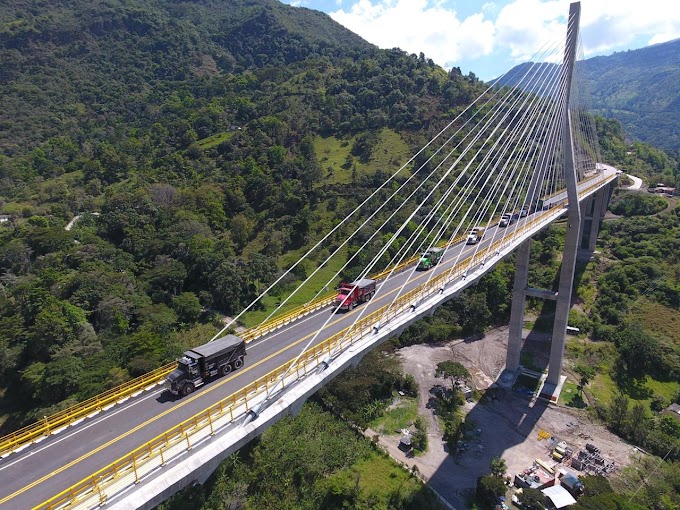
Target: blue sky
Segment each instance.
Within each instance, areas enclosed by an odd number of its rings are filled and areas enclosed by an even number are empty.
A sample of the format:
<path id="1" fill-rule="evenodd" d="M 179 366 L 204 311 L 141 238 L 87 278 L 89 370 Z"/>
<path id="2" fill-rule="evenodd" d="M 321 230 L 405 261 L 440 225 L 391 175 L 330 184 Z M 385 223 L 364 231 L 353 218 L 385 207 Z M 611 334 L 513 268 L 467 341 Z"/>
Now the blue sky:
<path id="1" fill-rule="evenodd" d="M 327 13 L 335 20 L 372 43 L 382 48 L 398 47 L 410 53 L 423 53 L 443 67 L 459 66 L 464 73 L 473 72 L 484 80 L 494 78 L 507 71 L 516 64 L 536 57 L 536 52 L 546 44 L 561 44 L 566 35 L 566 21 L 570 0 L 507 0 L 489 1 L 467 0 L 281 0 L 287 4 L 320 10 Z M 665 0 L 581 0 L 581 35 L 583 56 L 587 58 L 668 41 L 680 37 L 680 2 Z"/>

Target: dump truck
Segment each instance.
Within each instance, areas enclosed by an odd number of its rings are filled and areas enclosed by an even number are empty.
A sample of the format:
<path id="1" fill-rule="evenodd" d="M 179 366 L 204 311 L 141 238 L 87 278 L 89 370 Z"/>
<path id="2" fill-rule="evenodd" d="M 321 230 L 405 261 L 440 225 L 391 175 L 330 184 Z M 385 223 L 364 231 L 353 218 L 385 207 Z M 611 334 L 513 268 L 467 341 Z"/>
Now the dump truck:
<path id="1" fill-rule="evenodd" d="M 338 294 L 335 300 L 335 307 L 345 311 L 352 310 L 354 307 L 371 299 L 376 291 L 376 281 L 368 278 L 364 278 L 350 283 L 341 283 L 338 289 Z"/>
<path id="2" fill-rule="evenodd" d="M 198 387 L 204 384 L 210 379 L 225 375 L 242 367 L 246 353 L 245 340 L 235 335 L 229 334 L 213 341 L 184 352 L 178 363 L 177 368 L 166 377 L 165 384 L 165 389 L 175 395 L 189 395 Z"/>
<path id="3" fill-rule="evenodd" d="M 417 267 L 418 270 L 427 270 L 436 265 L 440 262 L 444 253 L 444 249 L 437 247 L 432 247 L 427 251 L 422 254 Z"/>
<path id="4" fill-rule="evenodd" d="M 481 227 L 475 227 L 469 232 L 467 239 L 466 244 L 476 244 L 483 239 L 484 231 L 485 233 L 485 228 Z"/>

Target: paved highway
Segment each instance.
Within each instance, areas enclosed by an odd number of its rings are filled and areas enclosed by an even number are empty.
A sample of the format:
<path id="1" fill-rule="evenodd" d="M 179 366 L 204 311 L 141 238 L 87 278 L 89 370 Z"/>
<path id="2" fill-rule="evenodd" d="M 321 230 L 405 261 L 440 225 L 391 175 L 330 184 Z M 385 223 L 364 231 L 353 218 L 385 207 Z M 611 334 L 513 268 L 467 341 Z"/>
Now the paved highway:
<path id="1" fill-rule="evenodd" d="M 176 398 L 162 392 L 160 387 L 146 392 L 29 447 L 0 461 L 0 508 L 27 509 L 39 504 L 174 426 L 191 417 L 277 367 L 297 356 L 332 312 L 332 308 L 327 308 L 304 317 L 292 324 L 249 343 L 245 366 L 239 371 L 207 384 L 188 397 Z M 349 326 L 361 312 L 367 313 L 389 303 L 401 288 L 403 293 L 422 283 L 433 273 L 437 274 L 450 269 L 459 253 L 462 260 L 474 254 L 476 250 L 491 243 L 496 234 L 508 233 L 524 223 L 523 219 L 507 228 L 490 227 L 479 245 L 459 244 L 450 248 L 442 262 L 430 271 L 413 273 L 410 269 L 396 275 L 382 287 L 372 301 L 349 312 L 336 314 L 316 340 L 316 344 Z"/>

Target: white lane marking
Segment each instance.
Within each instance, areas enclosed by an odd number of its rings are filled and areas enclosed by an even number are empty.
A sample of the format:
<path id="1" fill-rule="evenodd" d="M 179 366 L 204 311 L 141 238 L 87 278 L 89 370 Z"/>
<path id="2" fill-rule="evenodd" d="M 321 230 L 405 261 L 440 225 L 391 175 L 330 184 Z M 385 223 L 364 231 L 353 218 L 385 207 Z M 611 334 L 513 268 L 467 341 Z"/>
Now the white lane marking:
<path id="1" fill-rule="evenodd" d="M 0 471 L 1 471 L 19 463 L 20 462 L 53 446 L 95 425 L 100 423 L 109 418 L 114 416 L 119 413 L 129 409 L 134 406 L 164 391 L 161 389 L 142 398 L 134 402 L 111 413 L 105 414 L 98 419 L 82 427 L 79 427 L 69 434 L 67 434 L 62 437 L 39 449 L 37 449 L 27 454 L 0 467 Z M 27 445 L 14 451 L 18 452 L 28 446 Z"/>

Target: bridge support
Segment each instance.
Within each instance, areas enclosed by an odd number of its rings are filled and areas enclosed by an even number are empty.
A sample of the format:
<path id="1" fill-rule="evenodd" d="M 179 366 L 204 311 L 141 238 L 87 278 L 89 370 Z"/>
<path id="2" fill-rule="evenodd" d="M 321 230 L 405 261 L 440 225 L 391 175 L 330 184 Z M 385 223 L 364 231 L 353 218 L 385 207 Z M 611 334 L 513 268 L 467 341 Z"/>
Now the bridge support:
<path id="1" fill-rule="evenodd" d="M 570 5 L 567 41 L 563 68 L 565 75 L 565 98 L 563 114 L 563 137 L 564 171 L 568 202 L 567 225 L 556 307 L 547 377 L 541 392 L 542 397 L 556 401 L 559 395 L 563 360 L 569 314 L 577 253 L 581 236 L 581 212 L 578 197 L 577 181 L 572 134 L 572 121 L 569 108 L 569 102 L 575 57 L 580 13 L 580 3 L 576 2 Z"/>
<path id="2" fill-rule="evenodd" d="M 509 387 L 513 385 L 517 376 L 520 362 L 520 352 L 522 344 L 523 322 L 530 255 L 530 251 L 532 239 L 528 238 L 516 251 L 515 273 L 512 298 L 511 312 L 505 370 L 498 381 L 502 386 Z"/>
<path id="3" fill-rule="evenodd" d="M 586 210 L 588 213 L 585 218 L 589 223 L 590 229 L 583 233 L 588 233 L 587 239 L 584 239 L 584 245 L 587 245 L 587 250 L 591 253 L 595 251 L 597 239 L 598 238 L 601 222 L 608 206 L 608 191 L 609 185 L 597 191 L 595 195 L 590 198 L 586 206 Z"/>

